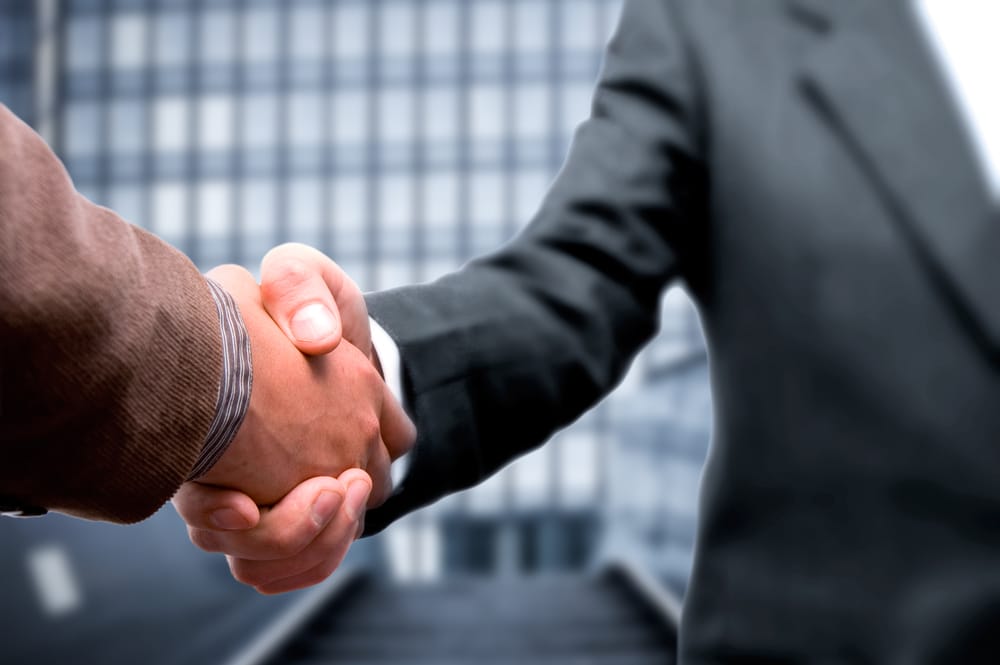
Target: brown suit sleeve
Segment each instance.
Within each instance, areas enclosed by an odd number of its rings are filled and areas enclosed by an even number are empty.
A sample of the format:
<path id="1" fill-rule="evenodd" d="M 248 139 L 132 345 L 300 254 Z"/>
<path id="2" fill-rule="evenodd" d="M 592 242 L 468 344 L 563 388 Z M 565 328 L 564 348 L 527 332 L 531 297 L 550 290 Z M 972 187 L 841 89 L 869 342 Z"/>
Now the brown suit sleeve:
<path id="1" fill-rule="evenodd" d="M 36 134 L 0 104 L 0 493 L 6 500 L 94 519 L 133 523 L 150 515 L 171 496 L 194 466 L 214 414 L 221 370 L 220 324 L 212 296 L 195 266 L 177 250 L 79 195 L 59 161 Z"/>

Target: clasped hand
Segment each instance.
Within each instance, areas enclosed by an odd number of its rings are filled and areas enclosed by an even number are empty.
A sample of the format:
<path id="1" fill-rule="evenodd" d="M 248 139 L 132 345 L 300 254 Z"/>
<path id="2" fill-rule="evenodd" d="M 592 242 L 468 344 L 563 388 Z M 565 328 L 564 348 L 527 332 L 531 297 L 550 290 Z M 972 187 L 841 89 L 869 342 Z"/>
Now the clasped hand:
<path id="1" fill-rule="evenodd" d="M 192 542 L 206 551 L 226 553 L 233 577 L 266 593 L 277 593 L 316 584 L 334 571 L 362 529 L 364 509 L 382 504 L 391 491 L 390 462 L 409 450 L 415 438 L 415 428 L 385 384 L 372 347 L 366 307 L 360 290 L 332 261 L 317 251 L 301 245 L 284 245 L 269 252 L 262 264 L 260 287 L 245 269 L 227 265 L 209 272 L 236 300 L 250 338 L 253 357 L 253 387 L 247 416 L 225 454 L 202 478 L 184 485 L 172 501 L 187 525 Z"/>

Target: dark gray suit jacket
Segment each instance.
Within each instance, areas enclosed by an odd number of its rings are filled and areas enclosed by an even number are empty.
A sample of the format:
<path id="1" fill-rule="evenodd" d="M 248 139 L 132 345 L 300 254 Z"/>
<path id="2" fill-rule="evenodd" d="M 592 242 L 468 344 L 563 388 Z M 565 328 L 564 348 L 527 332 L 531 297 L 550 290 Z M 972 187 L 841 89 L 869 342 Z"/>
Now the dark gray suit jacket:
<path id="1" fill-rule="evenodd" d="M 503 249 L 435 283 L 372 295 L 370 310 L 399 343 L 420 436 L 411 471 L 397 495 L 369 517 L 371 531 L 444 494 L 474 484 L 575 418 L 614 387 L 637 350 L 655 333 L 658 296 L 672 280 L 683 280 L 700 308 L 710 353 L 717 424 L 704 480 L 696 558 L 682 625 L 682 663 L 869 663 L 892 664 L 993 662 L 1000 639 L 1000 348 L 1000 221 L 955 108 L 913 17 L 902 2 L 867 0 L 638 0 L 627 3 L 595 96 L 592 117 L 578 130 L 568 161 L 529 228 Z"/>

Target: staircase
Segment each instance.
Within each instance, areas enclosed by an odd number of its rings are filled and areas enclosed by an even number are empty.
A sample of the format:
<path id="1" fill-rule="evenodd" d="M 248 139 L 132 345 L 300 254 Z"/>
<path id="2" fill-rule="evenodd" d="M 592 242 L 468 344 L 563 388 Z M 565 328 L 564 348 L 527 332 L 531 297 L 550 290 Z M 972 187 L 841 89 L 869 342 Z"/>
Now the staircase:
<path id="1" fill-rule="evenodd" d="M 379 664 L 448 665 L 484 664 L 611 665 L 668 665 L 675 662 L 676 642 L 675 607 L 645 590 L 637 578 L 617 569 L 594 577 L 562 575 L 503 578 L 467 578 L 422 585 L 402 585 L 379 582 L 368 576 L 356 577 L 285 629 L 285 635 L 241 661 L 246 664 L 261 665 Z"/>

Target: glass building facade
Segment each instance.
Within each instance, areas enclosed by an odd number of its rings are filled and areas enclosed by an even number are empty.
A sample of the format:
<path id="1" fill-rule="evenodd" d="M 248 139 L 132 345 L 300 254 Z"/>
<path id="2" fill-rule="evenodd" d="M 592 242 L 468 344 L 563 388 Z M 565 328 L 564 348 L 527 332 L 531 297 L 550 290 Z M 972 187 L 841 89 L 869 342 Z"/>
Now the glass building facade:
<path id="1" fill-rule="evenodd" d="M 335 258 L 366 291 L 432 279 L 501 244 L 530 220 L 567 153 L 575 127 L 586 117 L 605 44 L 615 25 L 620 0 L 46 0 L 0 3 L 0 100 L 40 129 L 62 158 L 81 192 L 176 245 L 204 269 L 231 261 L 255 270 L 262 255 L 275 244 L 291 240 L 313 245 Z M 514 574 L 544 569 L 585 567 L 607 557 L 637 558 L 678 591 L 685 585 L 693 543 L 698 480 L 710 433 L 711 409 L 705 352 L 694 308 L 676 288 L 663 299 L 662 331 L 614 394 L 543 448 L 519 460 L 483 485 L 402 520 L 365 551 L 379 550 L 401 578 L 431 578 L 456 572 Z M 184 538 L 174 517 L 157 516 L 151 528 L 169 530 L 174 540 Z M 33 541 L 29 527 L 17 526 L 17 536 Z M 47 529 L 45 539 L 59 543 L 59 530 Z M 14 528 L 0 522 L 0 539 Z M 1 546 L 11 555 L 14 537 Z"/>
<path id="2" fill-rule="evenodd" d="M 36 23 L 33 3 L 29 0 L 11 0 L 0 4 L 0 101 L 6 105 L 18 116 L 30 124 L 34 123 L 35 117 L 34 82 L 35 68 L 35 59 L 34 55 Z"/>
<path id="3" fill-rule="evenodd" d="M 431 278 L 502 242 L 528 219 L 563 158 L 574 127 L 586 113 L 603 46 L 616 14 L 616 5 L 606 0 L 553 1 L 365 0 L 270 2 L 219 0 L 213 2 L 78 0 L 64 3 L 58 89 L 60 103 L 57 147 L 82 191 L 179 246 L 204 268 L 226 261 L 254 263 L 271 245 L 290 240 L 306 242 L 332 254 L 369 290 Z"/>

